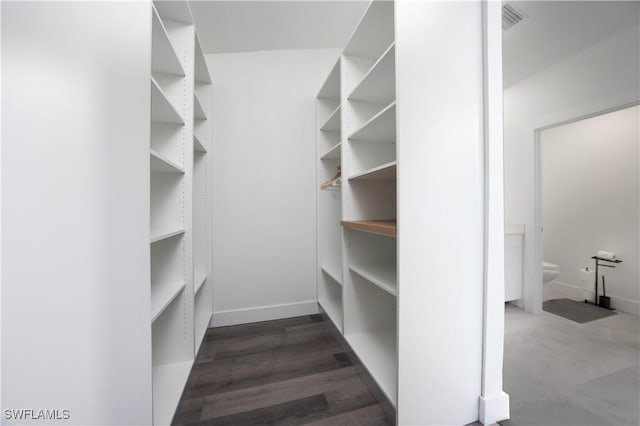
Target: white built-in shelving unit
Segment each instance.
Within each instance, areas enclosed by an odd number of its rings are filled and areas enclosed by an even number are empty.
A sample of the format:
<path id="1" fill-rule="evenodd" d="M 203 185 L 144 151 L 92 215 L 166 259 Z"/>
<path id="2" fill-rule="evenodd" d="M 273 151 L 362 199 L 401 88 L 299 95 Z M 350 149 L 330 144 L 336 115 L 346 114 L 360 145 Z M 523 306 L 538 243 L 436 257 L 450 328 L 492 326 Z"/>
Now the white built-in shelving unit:
<path id="1" fill-rule="evenodd" d="M 209 238 L 207 222 L 208 212 L 207 152 L 210 136 L 208 115 L 211 99 L 211 80 L 196 34 L 189 6 L 186 2 L 172 1 L 156 1 L 152 6 L 151 131 L 150 158 L 150 204 L 151 309 L 153 384 L 153 424 L 167 424 L 171 422 L 196 354 L 210 320 L 212 308 L 212 295 L 207 262 Z"/>
<path id="2" fill-rule="evenodd" d="M 482 79 L 463 79 L 459 58 L 480 77 L 482 72 L 480 4 L 372 0 L 317 96 L 318 220 L 318 301 L 389 402 L 396 409 L 398 424 L 467 424 L 477 418 L 482 336 L 481 315 L 482 286 L 481 273 L 473 274 L 467 264 L 481 271 L 482 247 L 482 201 L 478 197 L 482 173 L 481 161 Z M 458 50 L 449 50 L 448 41 L 460 39 L 459 34 L 449 36 L 448 26 L 436 24 L 463 16 L 475 33 L 465 36 Z M 340 167 L 342 177 L 339 192 L 322 186 Z M 441 323 L 446 318 L 448 330 L 456 330 L 456 338 L 449 338 Z M 454 382 L 464 384 L 451 391 L 445 388 Z M 462 349 L 463 341 L 474 353 Z M 453 411 L 445 407 L 454 405 L 460 408 Z"/>

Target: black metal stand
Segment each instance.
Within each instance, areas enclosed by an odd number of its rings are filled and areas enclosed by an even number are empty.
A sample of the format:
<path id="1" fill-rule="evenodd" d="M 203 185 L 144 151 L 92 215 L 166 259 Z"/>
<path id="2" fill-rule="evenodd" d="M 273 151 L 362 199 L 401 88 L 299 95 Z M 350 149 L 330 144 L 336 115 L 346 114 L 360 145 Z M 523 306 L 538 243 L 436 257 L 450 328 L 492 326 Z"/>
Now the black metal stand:
<path id="1" fill-rule="evenodd" d="M 604 267 L 613 268 L 617 267 L 614 265 L 606 264 L 602 264 L 599 262 L 607 262 L 611 263 L 616 264 L 622 263 L 622 260 L 618 259 L 614 260 L 607 259 L 596 256 L 590 257 L 595 260 L 595 299 L 593 303 L 595 306 L 600 306 L 598 300 L 598 275 L 599 267 Z M 592 303 L 586 300 L 584 301 L 587 303 Z M 610 309 L 612 308 L 607 308 Z"/>

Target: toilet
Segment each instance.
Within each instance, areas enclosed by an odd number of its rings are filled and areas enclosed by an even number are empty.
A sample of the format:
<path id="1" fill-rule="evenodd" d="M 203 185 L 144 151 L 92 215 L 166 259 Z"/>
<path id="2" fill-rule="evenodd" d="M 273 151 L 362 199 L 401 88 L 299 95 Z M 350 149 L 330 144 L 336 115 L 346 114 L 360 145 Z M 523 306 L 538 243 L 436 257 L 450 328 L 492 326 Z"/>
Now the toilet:
<path id="1" fill-rule="evenodd" d="M 559 266 L 550 262 L 544 261 L 543 264 L 543 283 L 547 283 L 553 280 L 558 276 L 560 271 Z"/>

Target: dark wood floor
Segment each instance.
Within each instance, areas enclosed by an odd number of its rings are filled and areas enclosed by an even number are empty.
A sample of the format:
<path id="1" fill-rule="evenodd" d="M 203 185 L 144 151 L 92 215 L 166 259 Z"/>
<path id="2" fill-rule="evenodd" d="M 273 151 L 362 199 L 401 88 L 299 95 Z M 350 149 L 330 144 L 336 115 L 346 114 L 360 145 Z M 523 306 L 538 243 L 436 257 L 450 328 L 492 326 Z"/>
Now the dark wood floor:
<path id="1" fill-rule="evenodd" d="M 331 333 L 328 325 L 319 314 L 301 317 L 243 325 L 209 329 L 193 368 L 173 421 L 174 425 L 350 425 L 392 425 L 363 382 Z"/>

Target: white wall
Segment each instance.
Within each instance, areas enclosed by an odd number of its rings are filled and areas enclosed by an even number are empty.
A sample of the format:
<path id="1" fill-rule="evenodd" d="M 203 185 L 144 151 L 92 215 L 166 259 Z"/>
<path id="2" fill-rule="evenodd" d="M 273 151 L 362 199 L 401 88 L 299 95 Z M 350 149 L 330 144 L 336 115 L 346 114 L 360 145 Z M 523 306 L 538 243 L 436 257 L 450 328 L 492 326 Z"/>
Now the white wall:
<path id="1" fill-rule="evenodd" d="M 600 249 L 614 251 L 624 262 L 615 269 L 599 268 L 607 281 L 607 295 L 611 296 L 613 305 L 617 309 L 637 312 L 640 295 L 638 260 L 640 256 L 639 247 L 640 218 L 639 205 L 640 184 L 639 179 L 640 107 L 636 106 L 543 131 L 541 137 L 542 194 L 544 239 L 544 259 L 559 265 L 561 271 L 556 281 L 565 285 L 555 286 L 569 296 L 581 296 L 573 287 L 580 286 L 579 268 L 593 267 L 594 263 L 590 258 Z"/>
<path id="2" fill-rule="evenodd" d="M 541 257 L 536 250 L 536 170 L 535 129 L 640 100 L 639 66 L 640 62 L 640 35 L 637 26 L 602 42 L 544 70 L 525 80 L 506 88 L 504 94 L 505 143 L 505 222 L 525 225 L 524 274 L 523 303 L 527 310 L 536 312 L 541 310 L 542 296 Z"/>
<path id="3" fill-rule="evenodd" d="M 315 95 L 340 54 L 339 49 L 314 49 L 207 55 L 214 82 L 213 116 L 215 121 L 213 133 L 213 238 L 214 326 L 250 322 L 317 312 L 316 278 Z"/>
<path id="4" fill-rule="evenodd" d="M 150 5 L 144 2 L 69 3 L 25 2 L 2 2 L 2 12 L 2 286 L 2 409 L 32 409 L 69 410 L 69 420 L 38 420 L 39 424 L 149 424 L 152 419 L 149 277 L 149 158 L 150 86 L 149 82 L 151 30 Z M 7 419 L 3 411 L 2 424 L 34 424 L 34 420 L 16 421 Z"/>

